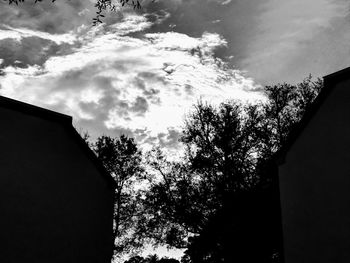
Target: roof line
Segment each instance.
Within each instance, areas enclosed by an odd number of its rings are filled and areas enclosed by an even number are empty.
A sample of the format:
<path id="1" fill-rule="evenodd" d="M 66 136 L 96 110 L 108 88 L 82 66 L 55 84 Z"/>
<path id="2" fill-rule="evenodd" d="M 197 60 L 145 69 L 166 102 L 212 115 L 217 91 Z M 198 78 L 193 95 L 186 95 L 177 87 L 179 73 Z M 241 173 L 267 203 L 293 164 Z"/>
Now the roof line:
<path id="1" fill-rule="evenodd" d="M 65 123 L 72 123 L 72 117 L 67 115 L 50 110 L 36 106 L 27 103 L 12 99 L 2 96 L 0 96 L 0 106 L 1 106 L 28 114 L 39 116 L 46 119 L 58 121 Z"/>
<path id="2" fill-rule="evenodd" d="M 113 190 L 116 189 L 116 183 L 112 176 L 106 169 L 102 163 L 86 142 L 80 135 L 74 127 L 73 125 L 69 125 L 68 128 L 72 135 L 76 140 L 77 142 L 85 152 L 93 163 L 94 163 L 97 169 L 102 175 L 106 180 L 108 184 Z"/>
<path id="3" fill-rule="evenodd" d="M 114 190 L 116 186 L 116 183 L 109 172 L 105 168 L 99 159 L 76 130 L 72 124 L 73 117 L 60 113 L 43 108 L 26 103 L 16 100 L 1 96 L 0 97 L 0 106 L 27 114 L 37 116 L 41 118 L 58 122 L 62 124 L 73 137 L 80 147 L 94 164 L 99 172 L 100 172 L 107 182 L 110 187 Z"/>
<path id="4" fill-rule="evenodd" d="M 291 132 L 287 139 L 285 144 L 282 147 L 275 155 L 275 161 L 279 164 L 284 164 L 287 153 L 300 135 L 325 101 L 333 90 L 337 83 L 343 80 L 350 79 L 350 67 L 344 69 L 325 76 L 323 78 L 324 82 L 323 83 L 323 87 L 319 94 L 309 108 L 305 111 L 304 115 L 300 121 L 292 128 Z"/>

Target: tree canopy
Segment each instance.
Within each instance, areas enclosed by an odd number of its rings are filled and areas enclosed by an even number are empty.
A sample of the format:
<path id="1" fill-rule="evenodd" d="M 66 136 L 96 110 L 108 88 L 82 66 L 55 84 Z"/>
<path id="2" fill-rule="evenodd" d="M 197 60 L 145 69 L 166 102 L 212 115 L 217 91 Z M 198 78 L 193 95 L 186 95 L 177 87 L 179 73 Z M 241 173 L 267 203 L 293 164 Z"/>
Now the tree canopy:
<path id="1" fill-rule="evenodd" d="M 218 262 L 219 258 L 236 256 L 235 261 L 253 249 L 256 251 L 254 260 L 265 258 L 266 262 L 276 259 L 279 251 L 280 237 L 278 192 L 274 170 L 271 166 L 271 158 L 284 144 L 293 128 L 300 120 L 312 103 L 322 87 L 322 80 L 313 81 L 311 75 L 298 85 L 280 84 L 264 87 L 268 102 L 252 105 L 243 104 L 237 101 L 225 102 L 216 107 L 200 101 L 195 105 L 192 112 L 186 118 L 181 139 L 187 152 L 180 162 L 168 162 L 159 148 L 154 150 L 148 163 L 159 175 L 159 179 L 152 182 L 150 188 L 145 195 L 143 216 L 140 233 L 145 233 L 158 244 L 165 244 L 172 247 L 187 248 L 187 256 L 194 262 Z M 232 244 L 236 244 L 237 254 L 232 252 Z M 225 253 L 224 247 L 230 247 L 230 253 Z M 260 245 L 265 241 L 265 246 Z"/>
<path id="2" fill-rule="evenodd" d="M 123 262 L 126 263 L 180 263 L 178 260 L 171 258 L 164 257 L 160 259 L 159 258 L 156 254 L 152 255 L 149 255 L 145 258 L 141 256 L 134 256 Z"/>
<path id="3" fill-rule="evenodd" d="M 297 125 L 320 91 L 323 85 L 321 80 L 313 81 L 311 75 L 295 86 L 284 83 L 265 87 L 267 103 L 245 104 L 235 100 L 223 102 L 217 107 L 199 100 L 185 120 L 181 140 L 185 148 L 185 155 L 179 161 L 169 161 L 161 147 L 156 147 L 147 153 L 141 153 L 133 139 L 125 136 L 114 138 L 103 136 L 99 137 L 92 147 L 106 168 L 114 177 L 117 185 L 115 201 L 115 222 L 116 254 L 130 251 L 141 248 L 144 244 L 165 245 L 171 248 L 181 248 L 186 249 L 182 262 L 200 263 L 225 262 L 263 262 L 274 263 L 281 262 L 281 227 L 278 188 L 276 177 L 276 167 L 272 161 L 275 155 L 287 141 L 293 129 Z M 125 262 L 164 262 L 156 258 L 152 259 L 135 256 Z M 148 186 L 142 189 L 135 186 L 141 184 Z"/>
<path id="4" fill-rule="evenodd" d="M 135 224 L 135 220 L 140 212 L 140 193 L 135 189 L 135 185 L 141 183 L 144 178 L 144 169 L 142 165 L 142 157 L 141 152 L 138 148 L 134 140 L 122 134 L 120 137 L 114 138 L 107 136 L 100 136 L 97 140 L 91 147 L 103 164 L 107 171 L 111 174 L 115 181 L 116 185 L 114 200 L 115 207 L 114 218 L 114 238 L 115 242 L 114 251 L 115 256 L 128 252 L 141 246 L 132 235 L 132 231 Z"/>

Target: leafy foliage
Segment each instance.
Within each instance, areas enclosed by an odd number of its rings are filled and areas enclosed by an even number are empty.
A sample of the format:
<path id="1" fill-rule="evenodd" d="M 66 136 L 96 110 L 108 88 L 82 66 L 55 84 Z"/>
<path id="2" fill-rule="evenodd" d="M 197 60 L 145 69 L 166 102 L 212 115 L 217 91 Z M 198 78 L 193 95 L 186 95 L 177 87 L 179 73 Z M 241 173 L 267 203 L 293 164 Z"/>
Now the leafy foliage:
<path id="1" fill-rule="evenodd" d="M 284 83 L 265 87 L 265 92 L 268 98 L 268 103 L 264 105 L 265 125 L 264 136 L 261 137 L 266 146 L 267 154 L 270 155 L 279 150 L 286 141 L 293 128 L 302 118 L 306 110 L 310 107 L 322 88 L 323 84 L 322 79 L 317 79 L 316 81 L 312 81 L 312 76 L 310 75 L 297 85 L 292 85 Z"/>
<path id="2" fill-rule="evenodd" d="M 142 247 L 146 243 L 186 249 L 182 262 L 205 263 L 228 261 L 233 262 L 280 262 L 281 254 L 281 233 L 278 191 L 275 166 L 271 164 L 271 158 L 286 142 L 290 133 L 312 104 L 323 85 L 321 80 L 312 81 L 311 75 L 298 85 L 280 84 L 265 87 L 265 92 L 268 99 L 267 103 L 254 105 L 242 104 L 236 101 L 225 102 L 216 107 L 199 101 L 185 120 L 181 140 L 185 147 L 185 156 L 179 161 L 169 161 L 160 148 L 155 148 L 145 156 L 147 169 L 142 162 L 142 155 L 133 139 L 123 136 L 119 138 L 100 137 L 92 147 L 109 172 L 114 176 L 117 185 L 115 204 L 115 234 L 116 240 L 115 253 L 118 254 Z M 135 256 L 125 262 L 164 262 L 156 258 Z M 149 188 L 136 190 L 135 186 L 141 183 L 146 184 Z"/>
<path id="3" fill-rule="evenodd" d="M 135 190 L 135 184 L 139 184 L 144 178 L 144 170 L 142 166 L 142 155 L 133 139 L 123 135 L 118 138 L 113 138 L 106 136 L 100 136 L 92 147 L 97 156 L 102 162 L 106 169 L 113 177 L 116 183 L 115 196 L 114 230 L 115 248 L 115 255 L 119 255 L 123 253 L 141 246 L 132 236 L 131 234 L 140 210 L 140 201 L 141 195 L 139 191 Z"/>
<path id="4" fill-rule="evenodd" d="M 95 18 L 93 18 L 93 25 L 98 25 L 96 24 L 102 23 L 102 19 L 105 17 L 103 13 L 106 11 L 116 11 L 117 9 L 117 5 L 111 0 L 98 0 L 95 4 L 96 9 L 97 9 Z M 141 9 L 141 5 L 139 0 L 118 0 L 120 6 L 124 7 L 125 6 L 129 6 L 133 8 L 134 9 Z"/>
<path id="5" fill-rule="evenodd" d="M 178 163 L 174 163 L 167 161 L 160 149 L 155 149 L 148 155 L 148 163 L 153 171 L 157 174 L 157 178 L 150 179 L 150 186 L 145 194 L 145 198 L 143 204 L 144 209 L 143 214 L 139 219 L 138 235 L 151 240 L 157 245 L 162 244 L 166 244 L 172 247 L 185 248 L 186 246 L 185 238 L 189 235 L 198 232 L 203 223 L 204 219 L 203 210 L 206 210 L 202 201 L 203 195 L 200 191 L 205 191 L 198 182 L 198 180 L 193 173 L 189 173 L 185 165 Z"/>
<path id="6" fill-rule="evenodd" d="M 153 254 L 155 255 L 149 255 L 145 258 L 140 256 L 134 256 L 129 259 L 126 261 L 123 262 L 125 263 L 180 263 L 178 260 L 171 258 L 164 257 L 160 259 L 159 259 L 157 255 Z"/>
<path id="7" fill-rule="evenodd" d="M 244 189 L 254 184 L 255 179 L 255 164 L 256 154 L 260 147 L 258 138 L 259 124 L 263 116 L 261 114 L 257 105 L 244 105 L 236 101 L 222 103 L 217 109 L 210 105 L 199 102 L 195 107 L 193 113 L 188 116 L 185 125 L 183 132 L 182 141 L 186 146 L 187 150 L 187 157 L 192 170 L 202 175 L 202 180 L 216 188 L 215 194 L 218 198 L 223 194 L 235 190 Z"/>
<path id="8" fill-rule="evenodd" d="M 148 163 L 153 170 L 158 175 L 158 179 L 153 181 L 149 190 L 145 195 L 144 206 L 145 211 L 139 233 L 144 233 L 158 244 L 165 244 L 179 248 L 187 247 L 187 259 L 191 262 L 220 262 L 224 259 L 240 260 L 249 258 L 248 253 L 254 249 L 256 258 L 250 258 L 262 262 L 271 262 L 278 260 L 280 248 L 280 236 L 278 192 L 275 177 L 275 171 L 270 162 L 271 158 L 285 143 L 294 126 L 298 123 L 321 89 L 322 81 L 313 81 L 311 75 L 298 85 L 281 84 L 265 87 L 268 103 L 253 105 L 244 105 L 235 101 L 223 103 L 216 107 L 199 101 L 193 111 L 186 119 L 181 140 L 186 148 L 186 156 L 179 162 L 168 162 L 160 149 L 155 149 L 151 154 Z"/>
<path id="9" fill-rule="evenodd" d="M 256 184 L 255 163 L 255 155 L 259 147 L 256 125 L 262 117 L 257 106 L 245 106 L 235 101 L 229 103 L 222 103 L 218 109 L 208 104 L 200 102 L 195 106 L 194 110 L 187 118 L 183 132 L 182 141 L 186 147 L 186 157 L 179 162 L 168 162 L 160 149 L 155 149 L 148 155 L 148 164 L 157 176 L 150 183 L 150 188 L 145 194 L 145 198 L 143 203 L 144 211 L 140 219 L 138 227 L 138 234 L 154 241 L 156 245 L 165 244 L 171 247 L 186 248 L 188 244 L 188 237 L 195 236 L 202 232 L 208 222 L 222 206 L 225 199 L 232 191 L 240 191 Z"/>
<path id="10" fill-rule="evenodd" d="M 251 127 L 254 131 L 255 153 L 255 163 L 248 159 L 248 163 L 252 163 L 255 169 L 245 170 L 247 177 L 251 173 L 258 179 L 258 183 L 247 187 L 245 191 L 232 191 L 199 235 L 191 239 L 185 257 L 193 263 L 200 262 L 220 262 L 224 261 L 235 262 L 281 262 L 281 228 L 278 186 L 276 179 L 277 173 L 276 167 L 271 164 L 271 158 L 287 141 L 289 136 L 294 128 L 299 122 L 307 110 L 312 104 L 323 86 L 322 80 L 312 81 L 311 75 L 298 85 L 281 84 L 265 87 L 265 91 L 268 98 L 268 103 L 258 106 L 259 116 Z M 224 140 L 229 144 L 229 140 Z"/>

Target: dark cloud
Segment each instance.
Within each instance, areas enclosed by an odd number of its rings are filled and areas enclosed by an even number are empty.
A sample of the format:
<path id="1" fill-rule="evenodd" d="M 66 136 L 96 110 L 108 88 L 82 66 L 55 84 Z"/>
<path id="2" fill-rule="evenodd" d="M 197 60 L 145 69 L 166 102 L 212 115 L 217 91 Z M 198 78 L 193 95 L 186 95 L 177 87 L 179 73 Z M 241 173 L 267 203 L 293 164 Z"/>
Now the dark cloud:
<path id="1" fill-rule="evenodd" d="M 147 82 L 155 83 L 156 82 L 162 83 L 164 85 L 168 84 L 168 83 L 164 76 L 160 76 L 160 75 L 153 72 L 140 72 L 139 74 L 138 72 L 137 78 L 140 78 L 144 80 L 147 80 Z"/>
<path id="2" fill-rule="evenodd" d="M 141 90 L 142 90 L 143 95 L 154 104 L 159 104 L 160 100 L 159 96 L 160 90 L 152 87 L 150 87 L 158 82 L 165 84 L 166 82 L 163 77 L 160 76 L 154 73 L 148 72 L 142 72 L 137 74 L 132 83 L 133 85 Z"/>
<path id="3" fill-rule="evenodd" d="M 131 111 L 135 113 L 139 116 L 144 116 L 144 115 L 147 111 L 149 107 L 149 105 L 146 99 L 142 97 L 138 96 L 130 108 Z"/>
<path id="4" fill-rule="evenodd" d="M 18 28 L 26 28 L 51 33 L 65 33 L 70 30 L 74 29 L 78 26 L 91 22 L 94 15 L 94 10 L 92 1 L 78 0 L 71 1 L 65 0 L 53 2 L 49 1 L 45 1 L 35 4 L 31 1 L 26 1 L 18 5 L 9 5 L 5 2 L 1 2 L 0 7 L 0 24 L 3 24 Z M 83 17 L 78 14 L 84 9 L 88 9 L 92 11 L 86 13 Z"/>
<path id="5" fill-rule="evenodd" d="M 11 38 L 4 39 L 0 40 L 0 58 L 3 59 L 3 63 L 0 66 L 0 68 L 4 68 L 8 66 L 13 66 L 25 68 L 29 66 L 36 65 L 42 66 L 50 57 L 55 56 L 59 56 L 68 54 L 72 52 L 72 45 L 64 43 L 59 45 L 54 42 L 53 41 L 34 36 L 32 37 L 26 37 L 19 40 Z"/>
<path id="6" fill-rule="evenodd" d="M 190 96 L 191 96 L 195 93 L 193 91 L 194 87 L 188 84 L 185 84 L 185 88 L 184 86 L 185 90 L 185 92 Z"/>
<path id="7" fill-rule="evenodd" d="M 144 116 L 144 115 L 147 111 L 149 107 L 148 101 L 143 97 L 138 96 L 135 100 L 131 102 L 126 100 L 118 100 L 118 99 L 114 101 L 114 106 L 112 109 L 116 111 L 118 116 L 124 119 L 129 121 L 132 120 L 132 116 Z"/>
<path id="8" fill-rule="evenodd" d="M 178 148 L 179 146 L 179 140 L 182 134 L 180 131 L 174 128 L 170 128 L 169 127 L 168 132 L 165 138 L 162 139 L 164 140 L 160 140 L 162 146 L 168 148 Z"/>
<path id="9" fill-rule="evenodd" d="M 178 129 L 171 127 L 169 128 L 168 128 L 167 132 L 158 133 L 156 136 L 146 136 L 143 142 L 149 144 L 154 145 L 158 145 L 163 148 L 166 149 L 178 149 L 180 146 L 180 140 L 179 142 L 182 133 Z"/>

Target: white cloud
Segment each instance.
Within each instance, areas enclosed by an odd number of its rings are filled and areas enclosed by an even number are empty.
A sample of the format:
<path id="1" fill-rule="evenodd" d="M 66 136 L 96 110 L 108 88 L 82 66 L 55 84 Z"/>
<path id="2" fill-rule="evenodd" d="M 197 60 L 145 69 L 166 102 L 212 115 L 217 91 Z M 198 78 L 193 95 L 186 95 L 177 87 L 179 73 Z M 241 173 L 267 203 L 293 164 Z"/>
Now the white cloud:
<path id="1" fill-rule="evenodd" d="M 227 44 L 226 40 L 219 35 L 215 33 L 204 32 L 201 38 L 194 38 L 187 35 L 175 32 L 165 32 L 167 33 L 162 33 L 146 34 L 145 37 L 149 39 L 155 47 L 156 49 L 169 50 L 178 50 L 185 51 L 185 50 L 189 51 L 193 49 L 200 49 L 207 53 L 212 53 L 216 48 L 226 46 Z"/>
<path id="2" fill-rule="evenodd" d="M 222 2 L 222 5 L 226 5 L 230 3 L 231 3 L 232 0 L 226 0 Z"/>
<path id="3" fill-rule="evenodd" d="M 231 3 L 233 1 L 231 0 L 208 0 L 214 2 L 215 2 L 222 5 L 227 5 Z"/>
<path id="4" fill-rule="evenodd" d="M 40 38 L 54 42 L 59 45 L 60 44 L 64 43 L 73 44 L 76 40 L 76 38 L 73 32 L 68 33 L 64 34 L 52 34 L 45 32 L 37 31 L 25 28 L 15 28 L 8 26 L 3 26 L 4 29 L 0 29 L 0 40 L 4 39 L 9 38 L 15 39 L 19 41 L 24 38 L 32 37 L 36 37 Z"/>
<path id="5" fill-rule="evenodd" d="M 84 16 L 89 13 L 92 12 L 87 8 L 85 8 L 79 12 L 78 13 L 79 16 Z"/>
<path id="6" fill-rule="evenodd" d="M 123 18 L 121 22 L 115 24 L 110 26 L 110 29 L 116 34 L 120 35 L 124 35 L 136 32 L 142 31 L 152 26 L 152 22 L 148 21 L 146 17 L 144 16 L 133 14 L 129 14 Z"/>
<path id="7" fill-rule="evenodd" d="M 126 16 L 121 22 L 109 27 L 101 26 L 90 29 L 83 27 L 75 31 L 74 39 L 80 43 L 81 47 L 75 49 L 73 53 L 67 55 L 50 57 L 42 66 L 28 66 L 25 70 L 11 66 L 4 69 L 4 75 L 0 77 L 1 85 L 0 94 L 73 115 L 77 126 L 88 130 L 95 136 L 106 133 L 129 132 L 143 142 L 162 134 L 169 134 L 169 127 L 180 127 L 183 123 L 183 117 L 200 97 L 215 103 L 228 99 L 251 99 L 262 98 L 259 94 L 249 92 L 249 89 L 257 88 L 253 81 L 244 77 L 238 70 L 230 69 L 220 60 L 214 57 L 213 53 L 216 48 L 224 47 L 227 43 L 220 35 L 208 32 L 197 38 L 174 32 L 146 34 L 138 38 L 127 35 L 130 33 L 144 30 L 152 25 L 145 16 Z M 162 139 L 165 144 L 167 140 Z"/>

